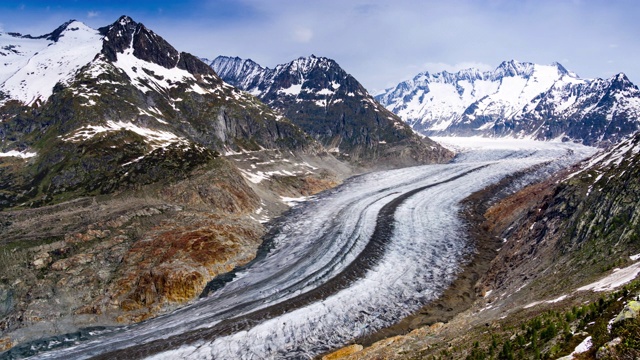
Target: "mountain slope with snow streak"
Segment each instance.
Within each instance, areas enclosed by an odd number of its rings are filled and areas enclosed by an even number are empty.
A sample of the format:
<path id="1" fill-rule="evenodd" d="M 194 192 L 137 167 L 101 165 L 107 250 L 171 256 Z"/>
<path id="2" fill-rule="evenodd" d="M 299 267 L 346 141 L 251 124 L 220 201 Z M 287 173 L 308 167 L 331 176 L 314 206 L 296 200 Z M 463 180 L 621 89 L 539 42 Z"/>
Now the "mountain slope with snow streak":
<path id="1" fill-rule="evenodd" d="M 528 142 L 515 142 L 509 146 L 469 150 L 454 163 L 372 173 L 361 176 L 297 208 L 273 233 L 272 250 L 235 275 L 234 279 L 205 298 L 172 314 L 124 329 L 110 329 L 89 343 L 56 352 L 39 354 L 38 358 L 74 358 L 123 356 L 165 358 L 236 358 L 267 357 L 292 358 L 309 357 L 343 344 L 354 338 L 388 325 L 437 297 L 454 278 L 461 262 L 471 253 L 458 215 L 460 201 L 468 195 L 517 171 L 544 164 L 541 174 L 567 166 L 592 153 L 594 149 L 572 144 Z M 380 254 L 367 272 L 348 280 L 349 287 L 326 293 L 313 301 L 296 303 L 305 294 L 335 281 L 364 250 Z M 382 207 L 407 194 L 398 205 L 388 223 L 392 232 L 389 242 L 376 249 L 366 250 Z M 177 348 L 171 350 L 166 345 L 170 343 Z M 424 187 L 423 191 L 411 192 Z"/>
<path id="2" fill-rule="evenodd" d="M 301 57 L 288 63 L 278 65 L 272 69 L 262 67 L 251 60 L 222 56 L 218 57 L 210 64 L 223 80 L 250 93 L 281 113 L 323 144 L 329 151 L 353 163 L 387 167 L 441 162 L 450 159 L 451 154 L 434 142 L 427 138 L 421 138 L 397 116 L 380 105 L 355 78 L 342 69 L 335 60 L 312 55 L 308 57 Z"/>
<path id="3" fill-rule="evenodd" d="M 609 79 L 582 79 L 559 64 L 541 65 L 511 60 L 503 62 L 493 71 L 481 72 L 475 69 L 462 70 L 456 73 L 443 72 L 432 74 L 425 72 L 388 90 L 375 98 L 405 120 L 415 129 L 431 136 L 445 135 L 531 138 L 541 140 L 563 139 L 604 146 L 616 142 L 633 133 L 639 129 L 640 103 L 640 90 L 626 78 L 625 74 L 619 74 Z"/>

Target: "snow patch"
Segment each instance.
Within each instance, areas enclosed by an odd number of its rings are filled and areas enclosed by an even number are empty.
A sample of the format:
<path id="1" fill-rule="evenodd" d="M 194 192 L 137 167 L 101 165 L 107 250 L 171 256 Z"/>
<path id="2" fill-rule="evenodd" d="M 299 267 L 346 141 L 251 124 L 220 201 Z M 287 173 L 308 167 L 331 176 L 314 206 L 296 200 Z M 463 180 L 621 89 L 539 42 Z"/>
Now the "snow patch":
<path id="1" fill-rule="evenodd" d="M 297 204 L 308 200 L 310 198 L 304 196 L 296 198 L 287 197 L 281 196 L 281 200 L 286 204 L 291 207 L 297 205 Z"/>
<path id="2" fill-rule="evenodd" d="M 104 125 L 87 125 L 80 128 L 61 138 L 65 141 L 75 142 L 88 140 L 101 133 L 108 132 L 112 132 L 126 130 L 133 132 L 145 138 L 147 143 L 151 146 L 153 150 L 176 143 L 189 144 L 189 141 L 170 132 L 141 127 L 130 122 L 114 121 L 109 121 Z"/>
<path id="3" fill-rule="evenodd" d="M 12 151 L 4 152 L 0 152 L 0 157 L 16 157 L 24 159 L 26 159 L 34 157 L 38 154 L 34 152 L 22 151 L 22 152 L 15 150 L 10 150 Z"/>
<path id="4" fill-rule="evenodd" d="M 287 95 L 295 96 L 299 95 L 302 89 L 302 84 L 294 84 L 289 87 L 290 88 L 282 89 L 278 90 L 278 93 L 281 93 Z"/>
<path id="5" fill-rule="evenodd" d="M 593 337 L 589 336 L 583 340 L 574 350 L 572 353 L 566 356 L 557 359 L 560 360 L 573 360 L 575 355 L 587 352 L 588 351 L 592 348 L 593 344 L 592 343 L 592 338 Z"/>
<path id="6" fill-rule="evenodd" d="M 622 269 L 615 269 L 611 274 L 600 280 L 577 289 L 577 291 L 587 291 L 602 292 L 612 290 L 634 280 L 640 273 L 640 262 L 638 262 Z"/>

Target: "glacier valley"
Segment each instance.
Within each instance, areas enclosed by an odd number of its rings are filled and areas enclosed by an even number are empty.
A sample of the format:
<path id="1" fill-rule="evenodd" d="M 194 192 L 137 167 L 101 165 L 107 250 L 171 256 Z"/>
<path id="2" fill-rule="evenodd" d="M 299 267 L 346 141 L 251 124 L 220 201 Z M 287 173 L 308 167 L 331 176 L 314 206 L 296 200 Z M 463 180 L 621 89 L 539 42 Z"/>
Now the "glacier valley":
<path id="1" fill-rule="evenodd" d="M 134 325 L 86 332 L 84 342 L 72 335 L 45 340 L 29 345 L 35 358 L 52 359 L 112 358 L 116 357 L 166 359 L 184 358 L 195 359 L 291 359 L 310 358 L 346 344 L 351 340 L 395 323 L 438 297 L 455 278 L 462 265 L 471 259 L 474 251 L 460 215 L 461 201 L 471 194 L 518 172 L 527 171 L 527 175 L 512 185 L 514 191 L 553 172 L 570 166 L 595 153 L 597 149 L 572 143 L 501 139 L 497 140 L 473 138 L 436 138 L 439 142 L 456 149 L 458 155 L 453 162 L 443 165 L 430 165 L 370 173 L 354 177 L 340 186 L 301 203 L 275 223 L 267 239 L 268 250 L 204 297 L 174 312 Z"/>

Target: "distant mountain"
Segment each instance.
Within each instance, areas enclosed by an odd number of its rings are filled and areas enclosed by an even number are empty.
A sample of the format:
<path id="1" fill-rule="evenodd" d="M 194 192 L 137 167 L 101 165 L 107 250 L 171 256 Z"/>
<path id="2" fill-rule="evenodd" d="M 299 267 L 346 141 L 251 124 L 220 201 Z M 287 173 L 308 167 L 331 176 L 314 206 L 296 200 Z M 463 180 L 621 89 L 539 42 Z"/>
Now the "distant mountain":
<path id="1" fill-rule="evenodd" d="M 2 207 L 37 198 L 46 203 L 65 193 L 85 194 L 108 193 L 125 186 L 137 186 L 162 179 L 184 176 L 191 169 L 222 153 L 242 150 L 279 149 L 306 152 L 320 151 L 321 147 L 299 128 L 255 98 L 223 82 L 208 65 L 192 55 L 180 52 L 142 24 L 124 15 L 111 25 L 95 30 L 77 21 L 70 21 L 48 35 L 34 37 L 11 33 L 0 33 L 0 59 L 5 65 L 0 71 L 0 159 L 25 158 L 11 167 L 4 166 L 0 174 L 0 202 Z"/>
<path id="2" fill-rule="evenodd" d="M 543 140 L 557 139 L 578 141 L 590 145 L 604 145 L 616 142 L 640 129 L 640 91 L 623 73 L 608 79 L 582 79 L 559 64 L 543 65 L 513 61 L 501 63 L 494 71 L 482 72 L 476 69 L 463 70 L 456 73 L 442 72 L 434 74 L 424 72 L 376 96 L 377 100 L 402 118 L 415 129 L 427 135 L 489 136 L 494 137 L 505 136 Z"/>
<path id="3" fill-rule="evenodd" d="M 273 69 L 265 68 L 251 60 L 221 56 L 217 58 L 210 64 L 223 80 L 252 94 L 291 120 L 333 152 L 353 161 L 369 163 L 381 160 L 385 163 L 394 164 L 419 164 L 435 162 L 450 157 L 449 153 L 430 139 L 422 139 L 409 128 L 401 119 L 374 100 L 358 81 L 346 72 L 332 59 L 313 56 L 302 57 L 285 64 L 279 65 Z"/>

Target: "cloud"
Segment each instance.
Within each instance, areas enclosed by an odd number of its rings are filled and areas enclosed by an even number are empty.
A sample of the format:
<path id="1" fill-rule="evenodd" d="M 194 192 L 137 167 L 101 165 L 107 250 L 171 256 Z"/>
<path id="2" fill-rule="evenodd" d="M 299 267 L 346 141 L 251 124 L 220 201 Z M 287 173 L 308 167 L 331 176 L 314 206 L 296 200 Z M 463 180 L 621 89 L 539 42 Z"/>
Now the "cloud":
<path id="1" fill-rule="evenodd" d="M 296 28 L 293 33 L 293 39 L 297 42 L 303 43 L 307 43 L 310 42 L 314 35 L 312 30 L 307 28 Z"/>
<path id="2" fill-rule="evenodd" d="M 89 18 L 94 18 L 100 15 L 100 13 L 96 11 L 88 11 L 87 16 Z"/>

